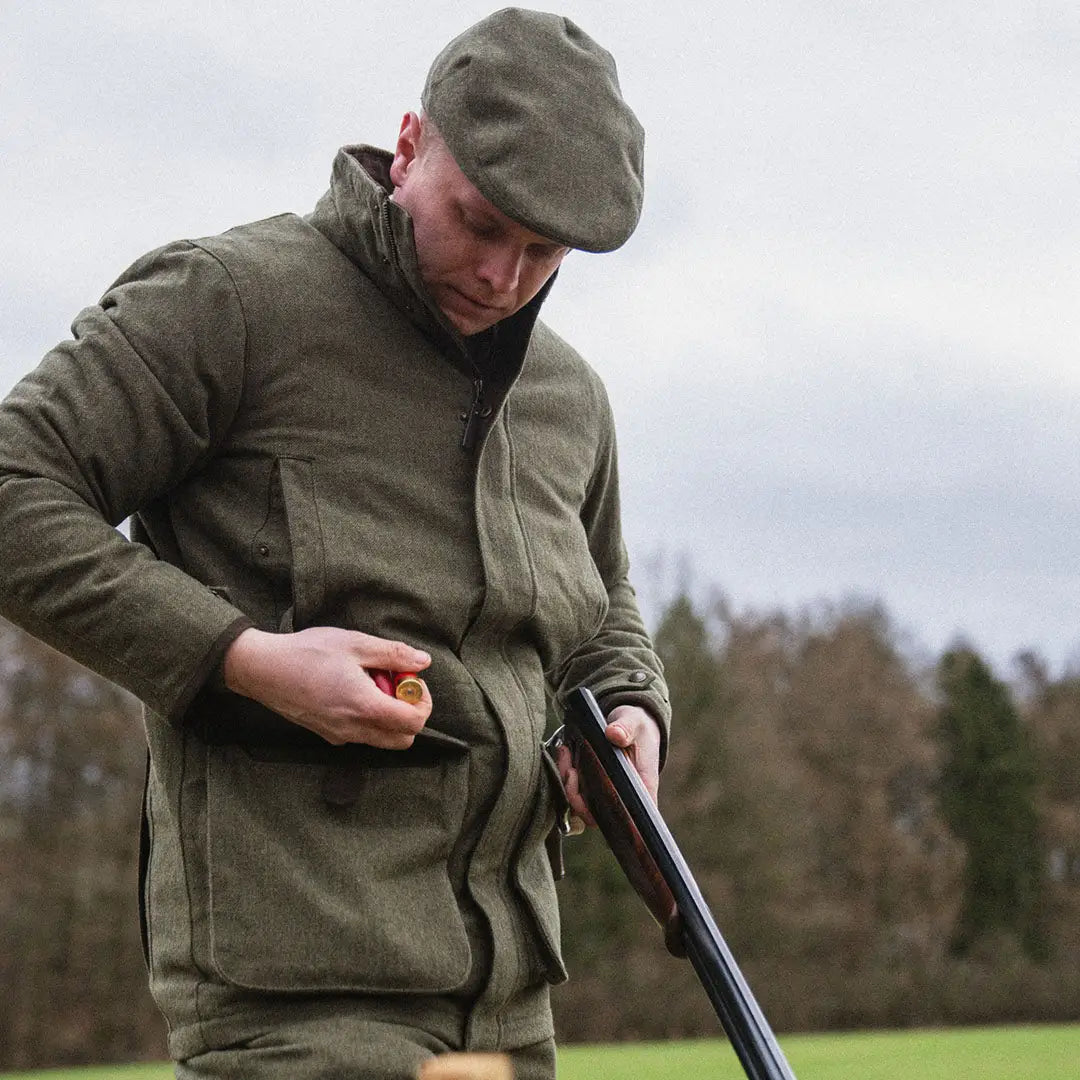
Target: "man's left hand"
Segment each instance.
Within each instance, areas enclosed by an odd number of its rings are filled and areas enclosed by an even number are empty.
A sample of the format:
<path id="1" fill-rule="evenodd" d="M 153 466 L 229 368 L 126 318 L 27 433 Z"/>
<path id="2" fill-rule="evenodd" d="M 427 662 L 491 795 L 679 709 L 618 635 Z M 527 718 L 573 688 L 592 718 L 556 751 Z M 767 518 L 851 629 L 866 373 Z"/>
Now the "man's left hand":
<path id="1" fill-rule="evenodd" d="M 606 735 L 612 744 L 626 751 L 654 803 L 658 799 L 659 757 L 661 739 L 659 726 L 649 712 L 639 706 L 619 705 L 609 714 Z M 591 826 L 595 824 L 581 793 L 578 770 L 574 767 L 569 747 L 563 746 L 558 749 L 556 759 L 572 813 Z"/>

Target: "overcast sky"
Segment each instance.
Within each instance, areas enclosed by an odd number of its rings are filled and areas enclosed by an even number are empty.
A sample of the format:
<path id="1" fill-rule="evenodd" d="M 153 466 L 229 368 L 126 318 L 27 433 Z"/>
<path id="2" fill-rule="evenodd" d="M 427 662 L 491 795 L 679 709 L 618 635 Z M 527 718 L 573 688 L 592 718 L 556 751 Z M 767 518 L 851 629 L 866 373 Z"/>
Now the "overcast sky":
<path id="1" fill-rule="evenodd" d="M 697 589 L 722 588 L 738 608 L 878 597 L 918 644 L 935 653 L 961 630 L 1002 667 L 1016 649 L 1033 646 L 1057 669 L 1080 652 L 1080 364 L 1080 226 L 1076 207 L 1080 172 L 1080 6 L 1071 0 L 941 0 L 932 4 L 825 0 L 668 0 L 665 4 L 569 2 L 559 6 L 616 55 L 625 94 L 647 128 L 647 203 L 641 227 L 624 250 L 608 256 L 571 255 L 545 316 L 605 377 L 618 415 L 626 533 L 647 606 L 675 581 L 650 571 L 658 553 L 691 566 Z M 429 60 L 449 38 L 493 8 L 467 0 L 407 5 L 385 0 L 263 3 L 6 3 L 0 50 L 0 391 L 5 391 L 140 252 L 177 237 L 198 236 L 285 210 L 308 212 L 326 185 L 335 148 L 352 141 L 391 145 L 403 111 L 416 107 Z"/>

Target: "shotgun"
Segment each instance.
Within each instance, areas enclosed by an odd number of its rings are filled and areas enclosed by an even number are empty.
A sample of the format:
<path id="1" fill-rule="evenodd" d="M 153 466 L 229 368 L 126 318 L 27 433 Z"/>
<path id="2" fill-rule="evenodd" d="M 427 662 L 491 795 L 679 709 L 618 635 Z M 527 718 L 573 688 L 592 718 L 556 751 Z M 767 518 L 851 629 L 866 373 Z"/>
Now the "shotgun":
<path id="1" fill-rule="evenodd" d="M 608 741 L 605 732 L 607 723 L 590 690 L 580 687 L 570 694 L 561 738 L 571 750 L 587 805 L 628 879 L 663 930 L 666 947 L 675 956 L 688 957 L 749 1080 L 796 1080 L 770 1027 L 725 942 L 679 848 L 625 752 Z"/>

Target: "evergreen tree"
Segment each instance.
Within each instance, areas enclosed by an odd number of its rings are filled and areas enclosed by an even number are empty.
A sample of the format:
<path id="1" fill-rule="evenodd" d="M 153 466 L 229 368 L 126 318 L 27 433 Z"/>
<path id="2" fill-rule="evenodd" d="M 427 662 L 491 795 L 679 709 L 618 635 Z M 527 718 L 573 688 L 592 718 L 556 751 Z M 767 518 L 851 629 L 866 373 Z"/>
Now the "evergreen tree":
<path id="1" fill-rule="evenodd" d="M 951 830 L 967 849 L 963 893 L 951 948 L 958 956 L 967 953 L 978 940 L 995 931 L 1014 934 L 1030 956 L 1045 959 L 1046 943 L 1039 924 L 1043 866 L 1037 800 L 1037 770 L 1034 749 L 1005 684 L 998 680 L 974 651 L 962 646 L 944 654 L 937 672 L 943 699 L 937 732 L 942 755 L 939 796 L 942 813 Z"/>

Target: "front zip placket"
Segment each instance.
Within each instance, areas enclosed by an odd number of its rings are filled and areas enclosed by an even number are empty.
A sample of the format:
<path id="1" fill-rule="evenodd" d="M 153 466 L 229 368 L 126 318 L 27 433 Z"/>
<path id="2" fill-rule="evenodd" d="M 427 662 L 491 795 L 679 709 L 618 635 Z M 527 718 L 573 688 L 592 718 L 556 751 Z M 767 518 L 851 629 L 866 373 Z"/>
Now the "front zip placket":
<path id="1" fill-rule="evenodd" d="M 491 388 L 489 384 L 496 383 L 496 388 L 500 380 L 497 368 L 497 348 L 499 337 L 498 326 L 465 340 L 466 355 L 473 374 L 473 395 L 468 411 L 461 414 L 460 418 L 464 424 L 461 446 L 465 451 L 472 451 L 483 438 L 489 421 L 494 411 L 491 403 L 485 400 L 485 395 Z"/>
<path id="2" fill-rule="evenodd" d="M 482 432 L 484 424 L 490 417 L 492 413 L 491 407 L 484 404 L 484 380 L 478 376 L 473 380 L 473 398 L 468 412 L 461 414 L 461 419 L 464 423 L 464 428 L 461 447 L 469 452 L 474 449 Z"/>

